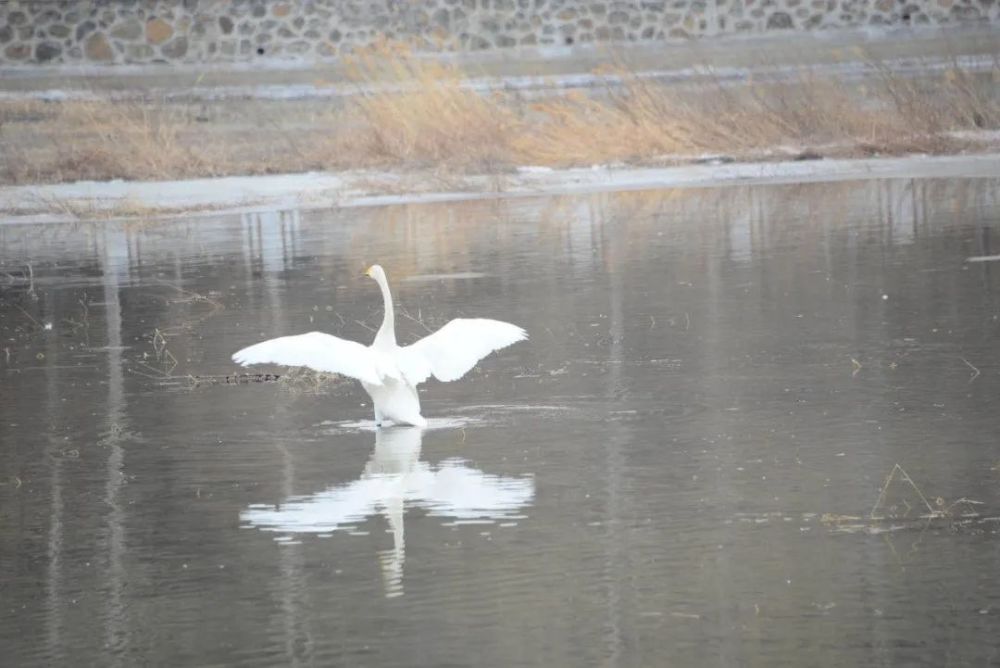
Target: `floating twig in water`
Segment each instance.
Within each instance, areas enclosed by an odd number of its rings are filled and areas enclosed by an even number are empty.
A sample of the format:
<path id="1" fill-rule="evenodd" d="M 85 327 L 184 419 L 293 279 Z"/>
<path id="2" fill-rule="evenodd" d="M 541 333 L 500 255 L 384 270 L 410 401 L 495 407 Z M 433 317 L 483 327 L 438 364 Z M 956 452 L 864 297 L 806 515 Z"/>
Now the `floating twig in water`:
<path id="1" fill-rule="evenodd" d="M 40 329 L 44 329 L 43 325 L 22 307 L 18 304 L 11 304 L 16 308 L 30 320 L 34 325 Z"/>
<path id="2" fill-rule="evenodd" d="M 160 330 L 155 328 L 152 341 L 152 345 L 155 356 L 157 362 L 164 364 L 165 369 L 159 370 L 154 368 L 142 362 L 138 362 L 154 371 L 159 371 L 165 377 L 170 377 L 179 363 L 175 356 L 168 350 L 166 338 Z"/>
<path id="3" fill-rule="evenodd" d="M 892 483 L 897 477 L 910 485 L 924 504 L 929 514 L 934 514 L 937 512 L 924 495 L 920 489 L 905 470 L 897 462 L 886 478 L 876 502 L 871 511 L 869 517 L 871 519 L 885 519 L 885 516 L 876 513 L 883 507 L 887 493 Z M 907 506 L 907 511 L 904 515 L 904 517 L 909 513 L 910 505 L 904 501 Z"/>
<path id="4" fill-rule="evenodd" d="M 221 310 L 225 308 L 222 304 L 202 294 L 185 289 L 173 283 L 160 279 L 152 279 L 161 284 L 168 286 L 186 296 L 186 298 L 180 299 L 167 300 L 171 303 L 202 302 L 212 305 L 214 309 Z"/>
<path id="5" fill-rule="evenodd" d="M 4 482 L 0 483 L 0 486 L 6 486 L 13 483 L 14 489 L 19 489 L 22 485 L 22 481 L 17 475 L 9 477 L 9 482 Z"/>
<path id="6" fill-rule="evenodd" d="M 280 377 L 280 385 L 293 392 L 319 393 L 329 388 L 346 382 L 346 378 L 337 374 L 316 371 L 303 367 L 293 367 Z"/>
<path id="7" fill-rule="evenodd" d="M 403 309 L 398 307 L 398 312 L 403 316 L 408 319 L 418 324 L 422 327 L 429 333 L 433 333 L 433 330 L 429 327 L 419 318 L 415 318 Z"/>
<path id="8" fill-rule="evenodd" d="M 959 359 L 965 363 L 973 372 L 970 377 L 968 382 L 972 382 L 981 374 L 980 370 L 963 357 L 959 356 Z"/>
<path id="9" fill-rule="evenodd" d="M 245 385 L 249 384 L 277 382 L 283 377 L 279 374 L 267 373 L 240 373 L 234 374 L 208 376 L 190 376 L 196 385 L 206 384 L 215 385 Z"/>
<path id="10" fill-rule="evenodd" d="M 882 534 L 902 529 L 919 527 L 924 531 L 933 521 L 947 520 L 958 526 L 993 521 L 991 517 L 983 518 L 977 508 L 984 502 L 962 497 L 949 503 L 942 496 L 930 500 L 900 464 L 896 463 L 881 486 L 878 497 L 868 516 L 844 515 L 833 513 L 825 513 L 819 518 L 824 524 L 833 525 L 837 532 L 846 533 L 864 532 L 872 534 Z M 909 500 L 903 498 L 890 504 L 889 494 L 895 483 L 903 483 L 916 495 Z"/>
<path id="11" fill-rule="evenodd" d="M 853 367 L 852 373 L 852 377 L 857 375 L 857 374 L 864 366 L 857 360 L 851 356 L 852 367 Z"/>
<path id="12" fill-rule="evenodd" d="M 34 287 L 34 283 L 33 268 L 31 263 L 29 262 L 27 266 L 29 277 L 29 284 L 27 293 L 29 297 L 32 301 L 37 301 L 38 297 Z"/>

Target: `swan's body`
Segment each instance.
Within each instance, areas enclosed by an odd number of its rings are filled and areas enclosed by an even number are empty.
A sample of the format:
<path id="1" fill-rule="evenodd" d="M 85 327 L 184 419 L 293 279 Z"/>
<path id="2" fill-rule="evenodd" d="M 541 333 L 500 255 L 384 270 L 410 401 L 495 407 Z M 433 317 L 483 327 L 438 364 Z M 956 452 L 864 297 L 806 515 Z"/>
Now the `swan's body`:
<path id="1" fill-rule="evenodd" d="M 454 319 L 440 329 L 409 346 L 399 346 L 395 339 L 393 303 L 384 271 L 379 265 L 374 265 L 365 273 L 377 282 L 381 290 L 385 309 L 383 322 L 370 347 L 320 332 L 271 339 L 243 349 L 233 355 L 233 360 L 242 365 L 268 363 L 291 366 L 304 366 L 320 371 L 336 373 L 358 379 L 373 401 L 376 423 L 381 426 L 386 419 L 399 424 L 427 426 L 421 414 L 417 385 L 432 376 L 444 382 L 456 380 L 473 368 L 478 361 L 490 353 L 527 338 L 526 331 L 512 324 L 490 319 Z"/>

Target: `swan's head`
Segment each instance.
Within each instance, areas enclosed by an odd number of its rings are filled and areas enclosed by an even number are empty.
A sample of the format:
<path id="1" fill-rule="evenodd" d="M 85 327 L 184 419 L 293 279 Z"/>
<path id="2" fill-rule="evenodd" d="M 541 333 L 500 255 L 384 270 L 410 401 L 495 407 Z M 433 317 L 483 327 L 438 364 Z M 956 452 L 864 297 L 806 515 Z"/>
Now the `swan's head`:
<path id="1" fill-rule="evenodd" d="M 365 271 L 365 275 L 373 279 L 377 282 L 383 283 L 387 282 L 385 273 L 382 267 L 378 264 L 374 264 Z"/>

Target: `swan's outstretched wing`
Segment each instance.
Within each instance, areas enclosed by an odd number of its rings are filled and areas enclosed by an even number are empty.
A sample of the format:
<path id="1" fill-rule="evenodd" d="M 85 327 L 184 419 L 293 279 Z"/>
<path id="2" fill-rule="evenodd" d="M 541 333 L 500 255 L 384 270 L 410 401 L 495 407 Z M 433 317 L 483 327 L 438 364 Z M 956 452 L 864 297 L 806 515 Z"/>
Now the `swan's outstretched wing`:
<path id="1" fill-rule="evenodd" d="M 454 319 L 440 329 L 409 346 L 401 348 L 397 360 L 400 370 L 408 381 L 414 385 L 424 381 L 431 375 L 444 382 L 456 380 L 473 368 L 478 361 L 492 352 L 527 338 L 525 330 L 513 324 L 490 319 Z"/>
<path id="2" fill-rule="evenodd" d="M 318 371 L 335 373 L 351 377 L 373 385 L 381 385 L 386 374 L 385 364 L 376 353 L 364 345 L 320 332 L 311 332 L 306 334 L 270 339 L 243 349 L 235 353 L 232 358 L 237 363 L 243 365 L 270 363 L 279 365 L 308 367 Z"/>

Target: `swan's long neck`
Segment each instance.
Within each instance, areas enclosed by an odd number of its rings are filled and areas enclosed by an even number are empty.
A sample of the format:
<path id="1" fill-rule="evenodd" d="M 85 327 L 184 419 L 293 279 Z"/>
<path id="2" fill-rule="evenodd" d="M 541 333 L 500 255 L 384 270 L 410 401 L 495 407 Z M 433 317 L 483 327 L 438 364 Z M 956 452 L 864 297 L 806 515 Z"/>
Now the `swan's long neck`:
<path id="1" fill-rule="evenodd" d="M 376 335 L 375 340 L 376 343 L 390 343 L 395 345 L 396 341 L 394 327 L 394 311 L 392 297 L 387 282 L 381 277 L 377 282 L 382 293 L 384 305 L 384 317 L 383 322 Z"/>

